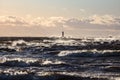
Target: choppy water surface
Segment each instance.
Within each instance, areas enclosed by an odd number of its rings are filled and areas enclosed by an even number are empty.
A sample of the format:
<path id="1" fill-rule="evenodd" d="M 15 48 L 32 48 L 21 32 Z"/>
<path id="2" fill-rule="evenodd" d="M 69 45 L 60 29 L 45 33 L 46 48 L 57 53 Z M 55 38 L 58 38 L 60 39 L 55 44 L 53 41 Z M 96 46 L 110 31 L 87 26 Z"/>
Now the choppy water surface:
<path id="1" fill-rule="evenodd" d="M 23 40 L 15 40 L 11 41 L 11 40 L 4 41 L 0 41 L 0 80 L 120 80 L 120 43 L 119 39 L 50 39 L 34 40 L 34 39 L 29 41 Z"/>

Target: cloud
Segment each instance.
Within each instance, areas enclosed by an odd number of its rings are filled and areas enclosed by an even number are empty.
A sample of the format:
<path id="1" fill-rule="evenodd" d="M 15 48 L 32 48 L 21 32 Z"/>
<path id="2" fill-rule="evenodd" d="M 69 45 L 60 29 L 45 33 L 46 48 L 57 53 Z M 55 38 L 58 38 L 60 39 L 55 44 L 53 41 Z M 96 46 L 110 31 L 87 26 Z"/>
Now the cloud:
<path id="1" fill-rule="evenodd" d="M 102 16 L 98 15 L 94 15 L 92 16 L 91 16 L 87 18 L 77 19 L 79 18 L 72 18 L 56 17 L 48 17 L 50 18 L 43 17 L 39 17 L 28 20 L 28 18 L 19 17 L 15 16 L 0 16 L 0 26 L 17 26 L 15 27 L 19 26 L 32 27 L 38 26 L 36 27 L 45 27 L 43 28 L 48 27 L 50 28 L 55 27 L 64 27 L 73 29 L 74 28 L 87 28 L 92 27 L 111 26 L 120 26 L 120 17 L 116 17 L 111 15 L 104 15 Z"/>
<path id="2" fill-rule="evenodd" d="M 97 15 L 94 15 L 90 17 L 91 22 L 89 23 L 93 24 L 106 25 L 110 26 L 111 25 L 120 25 L 120 18 L 110 15 L 105 15 L 101 16 Z"/>
<path id="3" fill-rule="evenodd" d="M 53 17 L 47 18 L 41 17 L 43 18 L 39 17 L 37 18 L 35 18 L 35 19 L 31 21 L 32 25 L 37 26 L 50 27 L 57 27 L 59 25 L 60 26 L 64 24 L 65 18 L 61 17 Z"/>
<path id="4" fill-rule="evenodd" d="M 80 9 L 80 12 L 85 12 L 85 9 Z"/>
<path id="5" fill-rule="evenodd" d="M 0 16 L 0 25 L 1 25 L 5 26 L 3 25 L 16 26 L 25 26 L 29 24 L 23 19 L 24 18 L 13 16 Z"/>
<path id="6" fill-rule="evenodd" d="M 84 36 L 89 35 L 91 36 L 96 35 L 97 37 L 103 35 L 103 36 L 106 35 L 106 36 L 111 34 L 115 35 L 119 35 L 120 33 L 120 19 L 119 15 L 118 17 L 110 15 L 95 15 L 85 18 L 74 18 L 56 17 L 38 17 L 34 18 L 31 16 L 24 17 L 12 16 L 0 16 L 0 35 L 4 35 L 4 34 L 8 35 L 25 36 L 35 36 L 44 35 L 42 36 L 49 35 L 47 36 L 55 35 L 59 35 L 59 37 L 62 30 L 63 29 L 64 29 L 66 34 L 76 36 Z"/>

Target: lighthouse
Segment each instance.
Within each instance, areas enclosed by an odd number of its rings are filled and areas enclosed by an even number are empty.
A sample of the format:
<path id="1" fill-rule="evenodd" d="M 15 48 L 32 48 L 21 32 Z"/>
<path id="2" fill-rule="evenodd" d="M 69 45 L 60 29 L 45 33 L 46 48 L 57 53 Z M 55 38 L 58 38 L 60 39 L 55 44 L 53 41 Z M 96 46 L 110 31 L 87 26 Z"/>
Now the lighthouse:
<path id="1" fill-rule="evenodd" d="M 62 31 L 62 36 L 60 37 L 64 38 L 65 36 L 64 35 L 64 31 Z"/>

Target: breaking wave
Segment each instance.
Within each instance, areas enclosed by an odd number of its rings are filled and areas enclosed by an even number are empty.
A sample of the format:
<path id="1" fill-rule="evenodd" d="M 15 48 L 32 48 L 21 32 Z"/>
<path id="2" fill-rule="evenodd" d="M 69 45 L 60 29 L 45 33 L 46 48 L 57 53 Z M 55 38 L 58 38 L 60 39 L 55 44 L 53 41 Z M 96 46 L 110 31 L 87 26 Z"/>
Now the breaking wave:
<path id="1" fill-rule="evenodd" d="M 117 56 L 115 57 L 120 56 L 120 51 L 118 50 L 105 50 L 101 51 L 93 50 L 80 50 L 76 51 L 62 51 L 57 55 L 61 57 L 63 56 L 76 57 L 112 57 Z"/>
<path id="2" fill-rule="evenodd" d="M 64 39 L 50 38 L 42 38 L 35 40 L 32 38 L 26 39 L 19 38 L 21 39 L 8 40 L 4 41 L 0 41 L 0 80 L 119 80 L 120 78 L 120 40 L 112 39 L 98 39 L 100 38 L 92 39 Z"/>

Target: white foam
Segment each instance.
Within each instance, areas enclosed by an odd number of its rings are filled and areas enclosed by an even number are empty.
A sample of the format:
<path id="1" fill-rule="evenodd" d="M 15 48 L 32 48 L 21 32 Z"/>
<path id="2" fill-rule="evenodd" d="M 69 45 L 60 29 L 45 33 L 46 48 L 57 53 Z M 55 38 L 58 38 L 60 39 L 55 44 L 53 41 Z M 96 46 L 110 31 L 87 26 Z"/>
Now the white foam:
<path id="1" fill-rule="evenodd" d="M 52 61 L 47 60 L 42 63 L 43 65 L 52 64 Z"/>
<path id="2" fill-rule="evenodd" d="M 30 58 L 12 58 L 0 57 L 0 63 L 3 63 L 7 61 L 18 61 L 18 62 L 22 61 L 26 63 L 33 63 L 37 61 L 38 61 L 38 59 Z"/>
<path id="3" fill-rule="evenodd" d="M 107 53 L 120 52 L 120 50 L 99 50 L 99 51 L 95 49 L 91 50 L 74 50 L 66 51 L 62 51 L 57 55 L 60 56 L 65 56 L 78 53 L 80 54 L 81 53 L 86 52 L 86 55 L 88 51 L 88 54 L 91 53 L 94 55 L 103 54 L 109 52 Z"/>
<path id="4" fill-rule="evenodd" d="M 67 40 L 57 39 L 59 40 L 55 40 L 54 43 L 54 44 L 58 44 L 67 45 L 74 45 L 78 43 L 77 41 L 73 40 Z"/>
<path id="5" fill-rule="evenodd" d="M 6 57 L 2 56 L 4 57 L 0 57 L 0 63 L 3 63 L 7 60 Z"/>
<path id="6" fill-rule="evenodd" d="M 63 64 L 65 62 L 60 61 L 56 61 L 58 60 L 54 61 L 46 60 L 41 64 L 45 65 L 54 64 Z"/>
<path id="7" fill-rule="evenodd" d="M 16 40 L 18 41 L 13 41 L 12 44 L 12 46 L 16 46 L 18 44 L 23 44 L 23 43 L 27 44 L 28 43 L 23 40 Z"/>
<path id="8" fill-rule="evenodd" d="M 120 77 L 116 77 L 118 78 L 114 78 L 114 80 L 120 80 Z"/>

